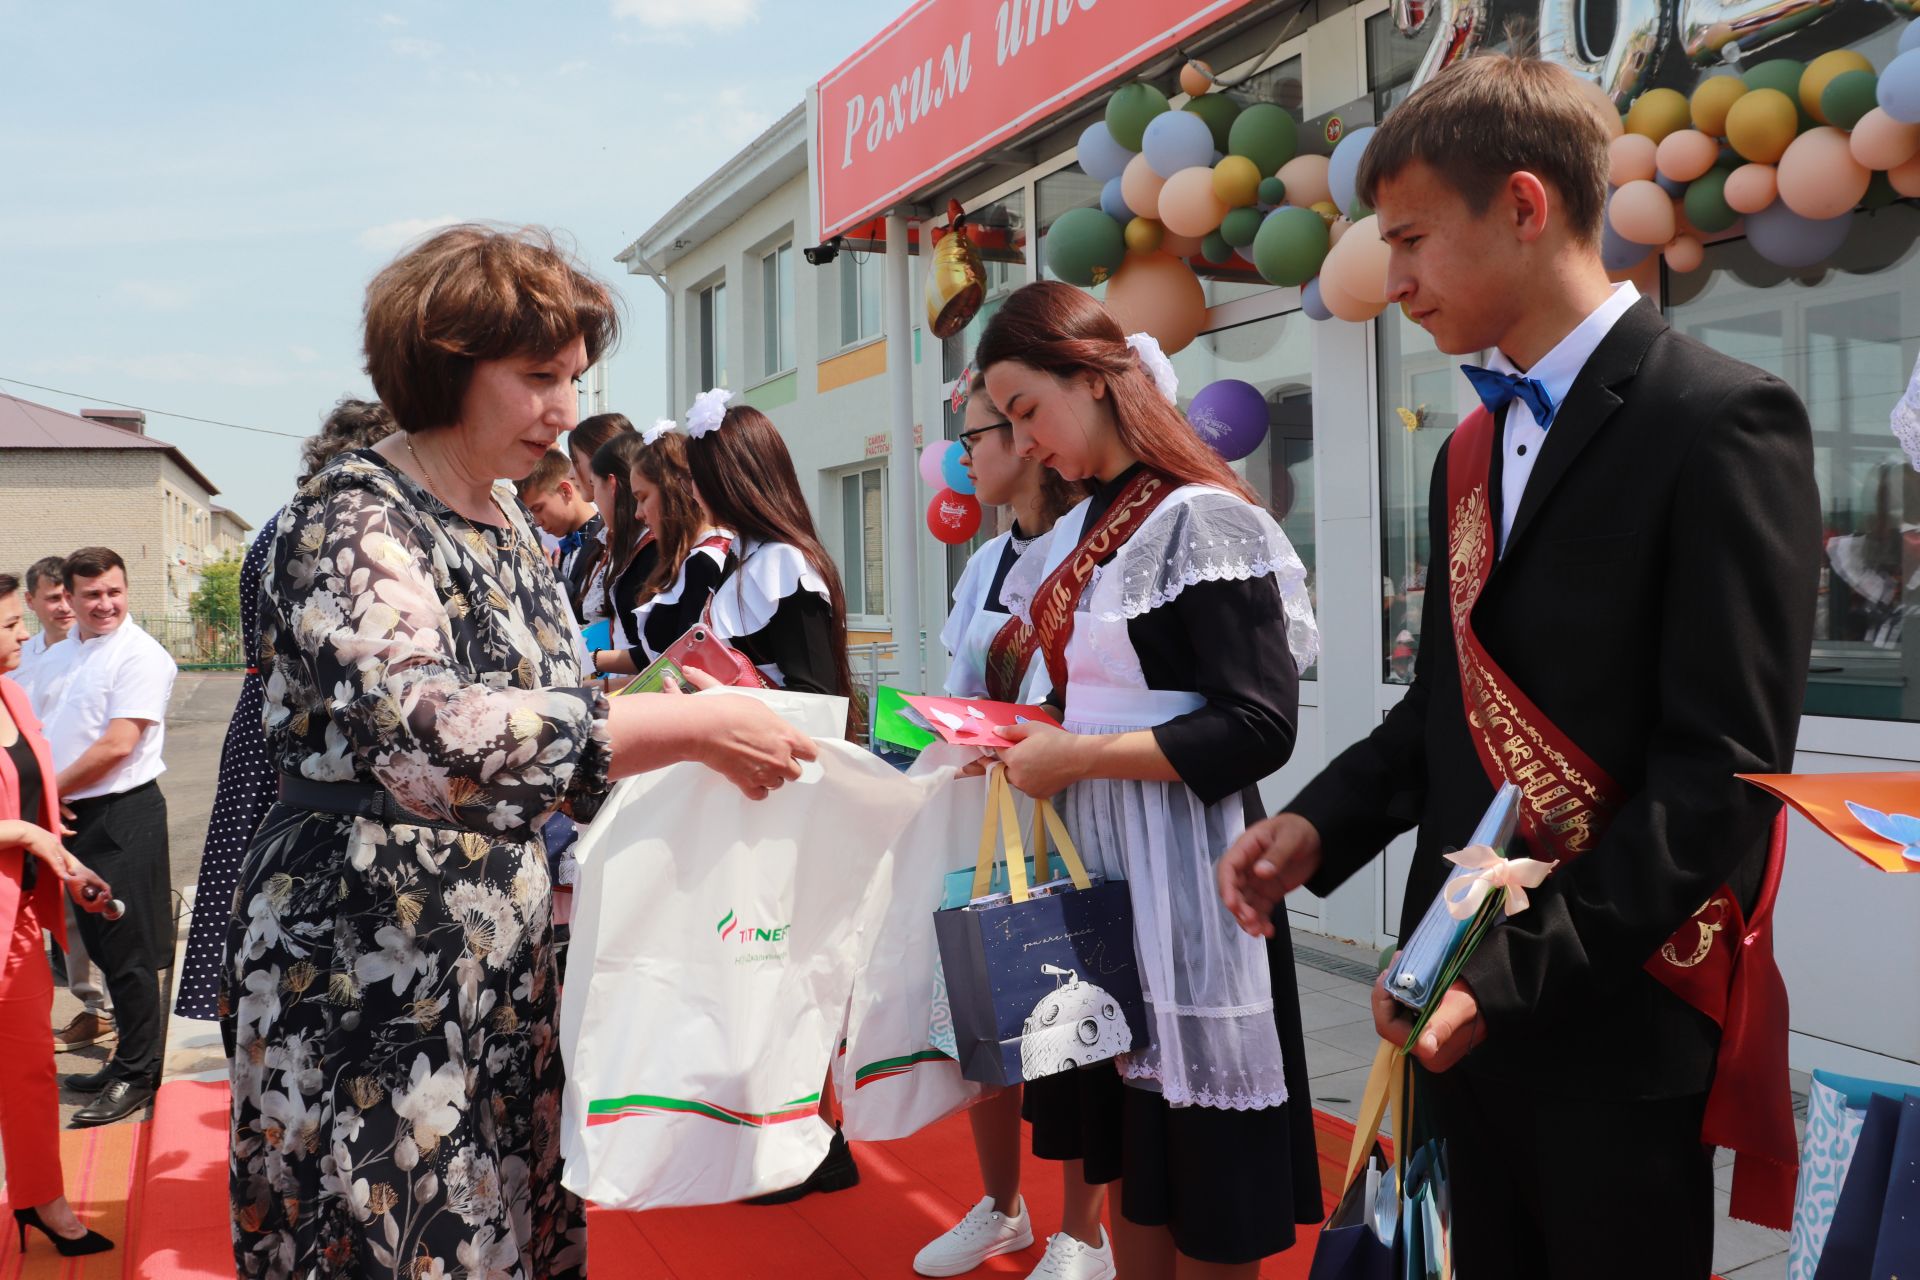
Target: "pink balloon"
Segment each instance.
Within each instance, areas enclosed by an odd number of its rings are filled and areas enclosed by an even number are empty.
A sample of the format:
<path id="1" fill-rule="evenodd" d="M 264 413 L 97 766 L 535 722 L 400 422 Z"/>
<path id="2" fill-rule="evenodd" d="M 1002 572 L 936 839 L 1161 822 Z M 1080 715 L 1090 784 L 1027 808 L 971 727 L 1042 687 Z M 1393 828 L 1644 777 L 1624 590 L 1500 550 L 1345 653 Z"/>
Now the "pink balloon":
<path id="1" fill-rule="evenodd" d="M 926 446 L 921 452 L 918 469 L 921 478 L 928 487 L 937 491 L 945 487 L 943 471 L 943 460 L 951 442 L 945 441 L 936 441 Z"/>
<path id="2" fill-rule="evenodd" d="M 1609 143 L 1609 184 L 1617 188 L 1633 181 L 1651 181 L 1655 176 L 1657 165 L 1657 143 L 1644 135 L 1623 133 Z"/>
<path id="3" fill-rule="evenodd" d="M 1896 120 L 1883 109 L 1876 107 L 1857 121 L 1849 139 L 1850 149 L 1855 160 L 1870 170 L 1890 171 L 1904 164 L 1920 152 L 1920 124 L 1907 124 Z"/>
<path id="4" fill-rule="evenodd" d="M 1321 301 L 1335 317 L 1351 322 L 1360 323 L 1374 318 L 1385 310 L 1385 304 L 1368 302 L 1354 297 L 1329 281 L 1324 269 L 1319 277 Z"/>
<path id="5" fill-rule="evenodd" d="M 1203 237 L 1194 237 L 1178 235 L 1164 230 L 1159 250 L 1173 257 L 1183 259 L 1190 259 L 1201 252 L 1203 245 Z"/>
<path id="6" fill-rule="evenodd" d="M 1656 151 L 1656 164 L 1659 172 L 1675 182 L 1690 182 L 1706 174 L 1713 166 L 1719 155 L 1719 142 L 1701 131 L 1690 129 L 1682 129 L 1670 134 L 1658 144 Z"/>
<path id="7" fill-rule="evenodd" d="M 1158 205 L 1159 218 L 1166 230 L 1177 235 L 1202 238 L 1218 229 L 1229 208 L 1215 194 L 1212 169 L 1196 166 L 1179 171 L 1167 179 L 1161 190 Z"/>
<path id="8" fill-rule="evenodd" d="M 1615 231 L 1628 241 L 1646 245 L 1665 245 L 1675 237 L 1676 223 L 1672 198 L 1653 181 L 1639 180 L 1622 185 L 1609 201 L 1608 216 Z"/>
<path id="9" fill-rule="evenodd" d="M 1910 198 L 1920 197 L 1920 155 L 1887 172 L 1890 183 L 1896 192 L 1903 197 Z"/>
<path id="10" fill-rule="evenodd" d="M 1330 245 L 1337 245 L 1344 236 L 1355 225 L 1347 218 L 1343 216 L 1334 221 L 1329 228 Z"/>
<path id="11" fill-rule="evenodd" d="M 1733 170 L 1725 184 L 1723 194 L 1730 208 L 1741 214 L 1757 213 L 1772 205 L 1778 196 L 1777 171 L 1773 165 L 1750 163 Z"/>
<path id="12" fill-rule="evenodd" d="M 1624 136 L 1624 121 L 1616 104 L 1608 93 L 1596 83 L 1578 76 L 1575 83 L 1583 95 L 1588 98 L 1610 139 Z"/>
<path id="13" fill-rule="evenodd" d="M 1138 215 L 1151 217 L 1157 208 L 1164 181 L 1147 163 L 1143 153 L 1128 161 L 1121 177 L 1121 193 L 1126 205 Z"/>
<path id="14" fill-rule="evenodd" d="M 1819 126 L 1800 134 L 1789 146 L 1777 166 L 1780 198 L 1790 210 L 1804 218 L 1823 221 L 1836 218 L 1856 208 L 1871 182 L 1871 171 L 1854 157 L 1846 132 L 1830 126 Z"/>
<path id="15" fill-rule="evenodd" d="M 1701 241 L 1690 234 L 1678 237 L 1665 248 L 1665 262 L 1675 272 L 1686 273 L 1696 270 L 1704 263 L 1704 247 Z"/>
<path id="16" fill-rule="evenodd" d="M 1286 204 L 1301 207 L 1332 200 L 1329 179 L 1329 157 L 1314 155 L 1299 155 L 1281 167 L 1277 175 L 1286 187 Z"/>
<path id="17" fill-rule="evenodd" d="M 1377 216 L 1370 215 L 1352 226 L 1328 255 L 1321 269 L 1323 300 L 1329 288 L 1361 304 L 1384 306 L 1387 300 L 1387 283 L 1389 248 L 1380 237 Z"/>
<path id="18" fill-rule="evenodd" d="M 1145 331 L 1153 336 L 1169 356 L 1182 350 L 1192 342 L 1204 327 L 1207 309 L 1204 288 L 1187 264 L 1163 252 L 1128 254 L 1118 272 L 1108 282 L 1105 305 L 1126 333 Z"/>

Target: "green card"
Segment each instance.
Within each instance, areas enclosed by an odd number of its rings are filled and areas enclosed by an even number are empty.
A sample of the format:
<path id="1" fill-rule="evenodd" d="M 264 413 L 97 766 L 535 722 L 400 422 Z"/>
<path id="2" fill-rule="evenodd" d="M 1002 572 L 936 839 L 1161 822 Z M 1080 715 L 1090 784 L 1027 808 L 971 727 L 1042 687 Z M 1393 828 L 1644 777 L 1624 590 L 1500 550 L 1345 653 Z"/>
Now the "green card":
<path id="1" fill-rule="evenodd" d="M 882 684 L 877 691 L 875 721 L 872 731 L 873 739 L 918 753 L 939 738 L 918 714 L 904 702 L 903 691 Z"/>
<path id="2" fill-rule="evenodd" d="M 662 656 L 651 664 L 628 684 L 619 690 L 619 694 L 664 692 L 667 679 L 672 678 L 683 692 L 692 692 L 694 688 L 682 669 L 668 657 Z"/>

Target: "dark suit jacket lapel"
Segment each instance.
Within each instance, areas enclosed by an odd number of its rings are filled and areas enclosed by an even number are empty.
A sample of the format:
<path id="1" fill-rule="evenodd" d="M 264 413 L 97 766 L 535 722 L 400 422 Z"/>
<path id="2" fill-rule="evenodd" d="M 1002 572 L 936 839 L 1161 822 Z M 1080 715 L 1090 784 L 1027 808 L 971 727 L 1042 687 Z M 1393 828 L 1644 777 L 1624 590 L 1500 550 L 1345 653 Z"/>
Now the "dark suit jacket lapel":
<path id="1" fill-rule="evenodd" d="M 1506 560 L 1548 498 L 1582 451 L 1623 402 L 1616 389 L 1633 378 L 1651 342 L 1668 327 L 1651 300 L 1643 298 L 1616 322 L 1581 370 L 1547 433 L 1539 456 L 1529 476 L 1500 559 Z M 1496 449 L 1496 468 L 1503 452 Z"/>

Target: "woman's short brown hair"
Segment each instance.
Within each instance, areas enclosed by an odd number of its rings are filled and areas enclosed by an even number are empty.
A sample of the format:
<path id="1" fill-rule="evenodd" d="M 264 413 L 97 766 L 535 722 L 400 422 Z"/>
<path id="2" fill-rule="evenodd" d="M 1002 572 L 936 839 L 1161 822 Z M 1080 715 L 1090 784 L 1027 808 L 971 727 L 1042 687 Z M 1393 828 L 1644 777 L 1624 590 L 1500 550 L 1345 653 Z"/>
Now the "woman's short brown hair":
<path id="1" fill-rule="evenodd" d="M 619 323 L 615 301 L 607 287 L 570 260 L 547 230 L 531 227 L 508 231 L 468 223 L 443 230 L 390 263 L 369 283 L 365 308 L 365 364 L 377 393 L 403 431 L 414 432 L 457 422 L 475 362 L 520 356 L 550 357 L 576 338 L 583 339 L 590 364 L 616 343 Z"/>
<path id="2" fill-rule="evenodd" d="M 1425 164 L 1452 186 L 1476 215 L 1484 213 L 1498 191 L 1515 172 L 1531 172 L 1557 194 L 1567 228 L 1576 239 L 1591 246 L 1599 244 L 1607 192 L 1608 140 L 1593 97 L 1581 89 L 1572 72 L 1539 58 L 1483 52 L 1452 65 L 1414 93 L 1384 120 L 1363 154 L 1355 185 L 1360 201 L 1372 207 L 1378 185 L 1418 163 Z"/>

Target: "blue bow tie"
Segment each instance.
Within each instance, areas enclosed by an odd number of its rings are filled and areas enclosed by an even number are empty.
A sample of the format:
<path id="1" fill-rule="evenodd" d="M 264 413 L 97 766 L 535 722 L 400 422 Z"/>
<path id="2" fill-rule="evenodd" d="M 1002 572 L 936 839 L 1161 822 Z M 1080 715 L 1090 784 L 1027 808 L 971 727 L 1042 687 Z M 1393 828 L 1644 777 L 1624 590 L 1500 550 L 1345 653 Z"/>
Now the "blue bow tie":
<path id="1" fill-rule="evenodd" d="M 584 527 L 563 536 L 559 541 L 559 551 L 562 556 L 570 555 L 579 549 L 583 543 Z"/>
<path id="2" fill-rule="evenodd" d="M 1496 415 L 1516 398 L 1527 406 L 1543 429 L 1551 426 L 1557 407 L 1545 386 L 1538 379 L 1465 364 L 1462 370 L 1490 414 Z"/>

